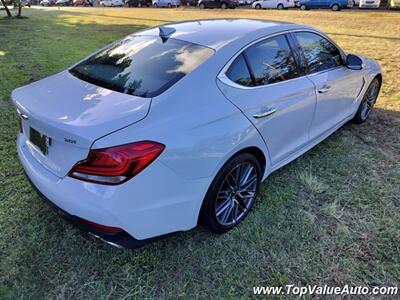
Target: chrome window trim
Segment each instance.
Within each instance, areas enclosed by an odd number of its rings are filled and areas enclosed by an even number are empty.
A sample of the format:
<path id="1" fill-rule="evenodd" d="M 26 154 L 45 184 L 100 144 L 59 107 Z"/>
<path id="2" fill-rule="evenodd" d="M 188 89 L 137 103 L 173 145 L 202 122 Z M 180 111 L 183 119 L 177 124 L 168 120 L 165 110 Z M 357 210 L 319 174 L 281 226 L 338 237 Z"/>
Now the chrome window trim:
<path id="1" fill-rule="evenodd" d="M 270 35 L 264 36 L 255 40 L 241 48 L 236 54 L 232 56 L 222 69 L 217 76 L 217 79 L 226 84 L 233 87 L 246 90 L 253 89 L 258 89 L 272 86 L 304 78 L 304 77 L 317 75 L 337 69 L 344 67 L 344 65 L 337 66 L 332 68 L 317 72 L 303 75 L 297 77 L 282 81 L 274 83 L 256 86 L 247 86 L 241 85 L 229 79 L 226 73 L 236 58 L 240 55 L 250 47 L 262 41 L 279 35 L 283 35 L 298 32 L 308 32 L 316 34 L 326 39 L 334 45 L 339 51 L 344 62 L 346 56 L 343 50 L 333 41 L 329 37 L 318 31 L 307 28 L 299 29 L 292 29 L 278 32 Z"/>

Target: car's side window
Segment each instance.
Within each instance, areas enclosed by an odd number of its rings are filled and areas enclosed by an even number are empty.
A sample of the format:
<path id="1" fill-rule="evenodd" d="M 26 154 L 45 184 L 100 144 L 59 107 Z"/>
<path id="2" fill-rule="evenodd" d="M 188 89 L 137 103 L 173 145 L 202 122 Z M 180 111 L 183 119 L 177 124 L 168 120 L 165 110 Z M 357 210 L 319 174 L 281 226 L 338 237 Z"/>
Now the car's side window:
<path id="1" fill-rule="evenodd" d="M 339 50 L 328 40 L 321 36 L 317 34 L 309 32 L 295 32 L 294 35 L 300 47 L 304 54 L 308 69 L 308 73 L 313 73 L 322 71 L 333 68 L 344 64 Z"/>
<path id="2" fill-rule="evenodd" d="M 243 54 L 240 54 L 233 62 L 230 66 L 226 73 L 226 75 L 229 79 L 238 84 L 245 86 L 253 86 L 253 83 L 251 78 L 250 73 L 244 58 Z"/>
<path id="3" fill-rule="evenodd" d="M 270 84 L 283 81 L 294 78 L 299 76 L 298 70 L 293 55 L 286 38 L 284 35 L 279 35 L 264 40 L 252 46 L 245 50 L 246 56 L 248 59 L 249 66 L 254 77 L 254 85 L 258 86 Z"/>

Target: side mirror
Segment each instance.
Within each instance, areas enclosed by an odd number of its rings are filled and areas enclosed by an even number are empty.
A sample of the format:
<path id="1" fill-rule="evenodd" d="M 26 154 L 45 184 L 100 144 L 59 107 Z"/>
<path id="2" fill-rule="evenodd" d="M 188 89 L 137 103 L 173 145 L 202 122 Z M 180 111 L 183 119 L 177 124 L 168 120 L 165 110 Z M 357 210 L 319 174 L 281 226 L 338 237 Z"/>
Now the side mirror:
<path id="1" fill-rule="evenodd" d="M 346 58 L 346 64 L 347 68 L 354 70 L 361 70 L 363 66 L 363 62 L 361 58 L 357 56 L 352 54 L 348 54 Z"/>

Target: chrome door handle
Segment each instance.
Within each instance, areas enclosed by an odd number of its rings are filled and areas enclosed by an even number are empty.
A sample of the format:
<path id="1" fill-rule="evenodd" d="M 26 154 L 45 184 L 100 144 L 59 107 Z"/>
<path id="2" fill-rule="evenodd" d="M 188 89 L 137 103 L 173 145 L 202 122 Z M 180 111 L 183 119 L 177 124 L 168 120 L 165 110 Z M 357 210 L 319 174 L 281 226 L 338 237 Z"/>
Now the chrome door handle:
<path id="1" fill-rule="evenodd" d="M 329 91 L 330 90 L 330 86 L 323 86 L 322 88 L 317 90 L 317 92 L 321 94 L 321 93 L 325 93 Z"/>
<path id="2" fill-rule="evenodd" d="M 263 113 L 258 114 L 254 114 L 253 117 L 257 119 L 265 117 L 270 115 L 276 112 L 278 110 L 275 108 L 267 108 L 267 109 L 262 112 Z"/>

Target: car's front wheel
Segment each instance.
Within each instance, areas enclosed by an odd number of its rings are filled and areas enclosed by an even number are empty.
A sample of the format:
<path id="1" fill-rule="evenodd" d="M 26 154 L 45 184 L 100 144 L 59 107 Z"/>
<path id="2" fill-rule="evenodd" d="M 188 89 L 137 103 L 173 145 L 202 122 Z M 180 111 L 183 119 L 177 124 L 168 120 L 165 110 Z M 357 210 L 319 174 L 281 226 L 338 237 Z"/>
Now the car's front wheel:
<path id="1" fill-rule="evenodd" d="M 301 11 L 302 10 L 307 10 L 307 6 L 303 4 L 300 6 Z"/>
<path id="2" fill-rule="evenodd" d="M 255 5 L 255 9 L 261 9 L 261 5 L 260 4 L 256 4 L 258 5 Z"/>
<path id="3" fill-rule="evenodd" d="M 284 8 L 283 4 L 278 4 L 277 7 L 277 9 L 281 10 L 285 9 Z"/>
<path id="4" fill-rule="evenodd" d="M 360 124 L 366 121 L 378 97 L 381 85 L 380 81 L 376 78 L 374 79 L 373 79 L 364 96 L 356 113 L 353 119 L 354 124 L 355 123 Z"/>
<path id="5" fill-rule="evenodd" d="M 218 233 L 222 233 L 226 232 L 234 227 L 247 216 L 253 205 L 257 196 L 262 174 L 262 168 L 258 160 L 254 155 L 248 153 L 244 153 L 231 158 L 222 168 L 218 173 L 211 185 L 204 200 L 200 216 L 200 220 L 203 225 L 212 231 Z"/>

